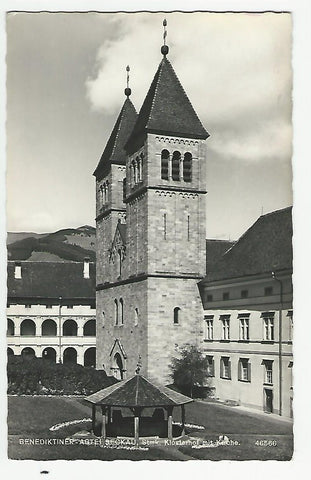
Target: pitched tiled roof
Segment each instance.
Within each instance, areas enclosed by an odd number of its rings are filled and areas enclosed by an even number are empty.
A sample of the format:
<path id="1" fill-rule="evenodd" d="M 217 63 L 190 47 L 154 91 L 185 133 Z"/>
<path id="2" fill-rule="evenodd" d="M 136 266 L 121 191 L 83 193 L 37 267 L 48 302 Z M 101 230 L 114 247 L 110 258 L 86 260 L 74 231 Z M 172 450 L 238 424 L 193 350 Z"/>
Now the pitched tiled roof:
<path id="1" fill-rule="evenodd" d="M 105 148 L 98 165 L 93 174 L 98 178 L 104 169 L 112 163 L 115 164 L 125 165 L 126 157 L 126 153 L 124 149 L 124 146 L 133 128 L 137 118 L 137 114 L 134 106 L 129 98 L 127 98 L 124 103 L 120 113 Z"/>
<path id="2" fill-rule="evenodd" d="M 235 243 L 234 241 L 225 240 L 211 239 L 206 239 L 206 272 L 209 272 L 212 268 L 212 267 L 227 250 L 232 247 Z"/>
<path id="3" fill-rule="evenodd" d="M 284 209 L 276 211 L 260 216 L 257 221 L 253 224 L 231 248 L 222 255 L 219 259 L 208 271 L 203 283 L 207 282 L 258 274 L 277 272 L 281 270 L 292 270 L 292 206 Z"/>
<path id="4" fill-rule="evenodd" d="M 129 150 L 131 142 L 139 135 L 146 132 L 152 132 L 169 134 L 179 136 L 187 136 L 193 138 L 199 138 L 206 139 L 209 135 L 201 123 L 184 90 L 170 62 L 164 57 L 159 66 L 140 111 L 134 128 L 126 145 L 126 149 Z"/>
<path id="5" fill-rule="evenodd" d="M 90 299 L 95 301 L 95 264 L 90 262 L 90 278 L 88 279 L 83 277 L 83 262 L 35 262 L 21 261 L 22 278 L 16 280 L 14 276 L 15 262 L 8 262 L 8 276 L 7 281 L 9 299 L 32 298 L 41 298 L 58 299 L 60 296 L 64 299 Z"/>
<path id="6" fill-rule="evenodd" d="M 85 398 L 89 403 L 114 406 L 147 407 L 179 405 L 192 402 L 192 399 L 166 387 L 155 385 L 141 375 L 134 375 L 133 377 L 105 388 Z"/>

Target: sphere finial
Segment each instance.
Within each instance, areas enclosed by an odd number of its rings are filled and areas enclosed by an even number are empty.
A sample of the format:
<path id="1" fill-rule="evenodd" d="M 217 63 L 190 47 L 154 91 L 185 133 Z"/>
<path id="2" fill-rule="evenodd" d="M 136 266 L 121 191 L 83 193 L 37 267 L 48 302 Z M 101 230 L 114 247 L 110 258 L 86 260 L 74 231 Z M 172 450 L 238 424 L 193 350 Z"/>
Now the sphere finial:
<path id="1" fill-rule="evenodd" d="M 130 67 L 128 66 L 126 67 L 127 77 L 127 86 L 124 91 L 125 94 L 128 98 L 131 94 L 131 88 L 129 88 L 129 77 Z"/>
<path id="2" fill-rule="evenodd" d="M 161 52 L 165 57 L 168 54 L 169 50 L 168 46 L 166 44 L 167 31 L 166 28 L 167 24 L 167 20 L 165 18 L 163 21 L 164 32 L 163 33 L 163 39 L 164 43 L 162 47 L 161 48 Z"/>

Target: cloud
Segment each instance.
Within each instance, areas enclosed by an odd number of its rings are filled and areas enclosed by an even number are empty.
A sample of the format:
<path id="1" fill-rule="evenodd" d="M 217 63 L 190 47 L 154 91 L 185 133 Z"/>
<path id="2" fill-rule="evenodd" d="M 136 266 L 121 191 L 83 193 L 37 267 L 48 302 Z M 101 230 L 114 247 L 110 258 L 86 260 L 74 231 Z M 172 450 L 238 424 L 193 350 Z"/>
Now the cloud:
<path id="1" fill-rule="evenodd" d="M 203 124 L 211 134 L 210 148 L 227 155 L 238 156 L 242 159 L 252 161 L 262 158 L 271 158 L 275 155 L 287 161 L 291 153 L 291 86 L 292 82 L 291 59 L 291 16 L 287 14 L 263 14 L 167 13 L 168 31 L 167 42 L 170 48 L 169 58 Z M 125 68 L 128 63 L 131 67 L 130 85 L 133 91 L 132 99 L 139 110 L 161 58 L 162 30 L 163 14 L 150 13 L 114 14 L 110 20 L 115 23 L 115 34 L 113 39 L 107 39 L 99 49 L 93 74 L 86 81 L 87 97 L 92 108 L 116 116 L 122 104 L 126 77 Z"/>

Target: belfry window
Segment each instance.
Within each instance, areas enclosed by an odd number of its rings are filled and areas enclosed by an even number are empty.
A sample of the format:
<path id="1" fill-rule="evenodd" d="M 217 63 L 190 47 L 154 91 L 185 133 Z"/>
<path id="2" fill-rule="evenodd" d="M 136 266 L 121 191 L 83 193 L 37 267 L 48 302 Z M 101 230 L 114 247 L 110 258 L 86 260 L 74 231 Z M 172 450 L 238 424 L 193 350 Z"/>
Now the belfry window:
<path id="1" fill-rule="evenodd" d="M 143 155 L 141 152 L 138 162 L 139 162 L 138 165 L 139 165 L 138 168 L 138 182 L 142 182 L 143 178 Z"/>
<path id="2" fill-rule="evenodd" d="M 180 170 L 181 156 L 180 152 L 176 151 L 173 153 L 172 162 L 172 179 L 175 181 L 180 181 Z"/>
<path id="3" fill-rule="evenodd" d="M 192 157 L 191 153 L 187 152 L 186 152 L 184 156 L 183 165 L 183 178 L 185 182 L 191 182 L 192 180 Z"/>
<path id="4" fill-rule="evenodd" d="M 137 174 L 136 163 L 134 159 L 132 162 L 132 185 L 134 186 L 136 182 Z"/>
<path id="5" fill-rule="evenodd" d="M 136 157 L 136 179 L 135 183 L 139 183 L 141 180 L 141 161 L 139 157 Z"/>
<path id="6" fill-rule="evenodd" d="M 126 176 L 123 180 L 123 202 L 126 198 L 126 184 L 127 186 L 126 181 Z"/>
<path id="7" fill-rule="evenodd" d="M 161 153 L 161 179 L 168 180 L 169 178 L 169 158 L 170 154 L 169 154 L 168 150 L 163 150 Z"/>

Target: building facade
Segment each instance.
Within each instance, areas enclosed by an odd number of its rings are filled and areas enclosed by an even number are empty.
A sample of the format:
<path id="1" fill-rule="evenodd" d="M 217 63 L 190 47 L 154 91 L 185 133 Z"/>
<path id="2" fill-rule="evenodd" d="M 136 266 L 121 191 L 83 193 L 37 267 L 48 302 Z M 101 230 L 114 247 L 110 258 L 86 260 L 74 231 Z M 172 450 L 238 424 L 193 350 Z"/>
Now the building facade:
<path id="1" fill-rule="evenodd" d="M 249 230 L 226 252 L 213 265 L 200 285 L 204 308 L 203 335 L 202 348 L 208 360 L 209 366 L 209 385 L 214 387 L 216 397 L 228 401 L 292 418 L 293 380 L 293 359 L 292 350 L 293 328 L 292 291 L 292 228 L 291 207 L 261 216 Z"/>
<path id="2" fill-rule="evenodd" d="M 157 381 L 170 382 L 169 362 L 179 346 L 190 341 L 199 344 L 201 326 L 198 320 L 203 317 L 203 309 L 197 282 L 205 276 L 205 241 L 206 148 L 205 144 L 208 134 L 200 122 L 167 57 L 168 49 L 162 47 L 163 57 L 138 116 L 129 98 L 130 89 L 124 90 L 127 97 L 95 173 L 96 178 L 97 228 L 97 368 L 102 368 L 120 378 L 133 374 L 139 361 L 142 373 Z"/>
<path id="3" fill-rule="evenodd" d="M 87 366 L 95 366 L 96 360 L 96 321 L 95 298 L 95 265 L 88 262 L 33 262 L 29 261 L 17 262 L 8 261 L 7 340 L 8 354 L 29 357 L 35 356 L 45 358 L 54 362 L 67 363 L 76 363 Z"/>

